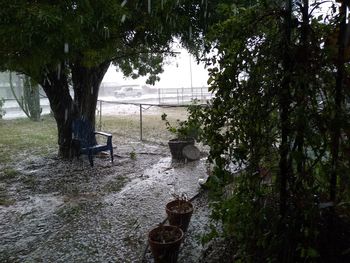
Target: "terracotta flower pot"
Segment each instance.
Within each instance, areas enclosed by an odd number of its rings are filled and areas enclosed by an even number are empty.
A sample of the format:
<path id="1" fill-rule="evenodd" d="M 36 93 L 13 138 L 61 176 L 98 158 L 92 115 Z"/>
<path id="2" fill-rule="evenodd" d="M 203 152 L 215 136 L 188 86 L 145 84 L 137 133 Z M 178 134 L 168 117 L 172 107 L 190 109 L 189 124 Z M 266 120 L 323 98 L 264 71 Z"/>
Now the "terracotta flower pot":
<path id="1" fill-rule="evenodd" d="M 168 216 L 168 220 L 170 225 L 173 225 L 178 226 L 185 232 L 186 232 L 193 212 L 193 206 L 190 201 L 180 200 L 176 200 L 169 202 L 166 206 L 166 212 Z"/>
<path id="2" fill-rule="evenodd" d="M 168 142 L 168 143 L 172 157 L 175 159 L 180 160 L 185 159 L 182 152 L 184 147 L 188 145 L 194 145 L 195 142 L 193 138 L 190 138 L 186 139 L 173 139 Z"/>
<path id="3" fill-rule="evenodd" d="M 152 254 L 153 254 L 155 263 L 176 263 L 177 261 L 180 246 L 184 236 L 183 231 L 179 227 L 170 225 L 162 225 L 164 226 L 159 226 L 153 229 L 149 232 L 148 239 Z"/>

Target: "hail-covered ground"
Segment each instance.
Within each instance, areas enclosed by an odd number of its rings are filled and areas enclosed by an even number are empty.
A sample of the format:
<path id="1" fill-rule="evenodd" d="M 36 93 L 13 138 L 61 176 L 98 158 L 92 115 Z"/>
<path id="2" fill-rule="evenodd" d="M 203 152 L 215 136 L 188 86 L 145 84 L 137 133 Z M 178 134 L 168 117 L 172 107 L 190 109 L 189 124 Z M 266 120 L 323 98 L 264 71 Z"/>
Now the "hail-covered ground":
<path id="1" fill-rule="evenodd" d="M 173 194 L 186 193 L 190 199 L 201 191 L 198 180 L 207 178 L 205 158 L 194 162 L 173 162 L 167 147 L 162 145 L 141 142 L 125 141 L 115 146 L 114 164 L 110 162 L 108 154 L 95 158 L 95 166 L 91 168 L 86 156 L 81 156 L 79 160 L 63 161 L 57 158 L 55 151 L 45 157 L 36 157 L 27 152 L 20 156 L 11 174 L 0 180 L 0 197 L 3 201 L 0 207 L 0 262 L 152 262 L 152 257 L 147 248 L 147 232 L 166 218 L 165 209 L 166 203 L 173 199 Z M 179 262 L 208 262 L 208 255 L 204 253 L 205 247 L 201 243 L 201 236 L 209 230 L 209 211 L 206 193 L 201 193 L 193 202 L 195 210 L 179 256 Z"/>

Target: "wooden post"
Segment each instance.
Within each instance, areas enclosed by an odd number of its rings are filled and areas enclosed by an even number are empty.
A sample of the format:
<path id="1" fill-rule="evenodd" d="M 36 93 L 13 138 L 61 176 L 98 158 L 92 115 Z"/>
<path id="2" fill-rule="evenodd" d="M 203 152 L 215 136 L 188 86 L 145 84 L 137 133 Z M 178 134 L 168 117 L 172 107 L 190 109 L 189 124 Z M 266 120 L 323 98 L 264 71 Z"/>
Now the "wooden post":
<path id="1" fill-rule="evenodd" d="M 179 92 L 177 88 L 177 104 L 179 104 Z"/>
<path id="2" fill-rule="evenodd" d="M 160 88 L 158 88 L 158 103 L 161 104 L 161 99 Z"/>
<path id="3" fill-rule="evenodd" d="M 99 118 L 100 116 L 99 123 L 99 129 L 102 130 L 102 102 L 101 100 L 99 101 L 100 103 L 99 107 L 100 105 L 99 109 L 100 107 L 100 114 Z"/>
<path id="4" fill-rule="evenodd" d="M 142 127 L 142 104 L 140 104 L 140 140 L 142 141 L 143 140 Z"/>
<path id="5" fill-rule="evenodd" d="M 184 103 L 184 88 L 182 86 L 182 103 Z"/>

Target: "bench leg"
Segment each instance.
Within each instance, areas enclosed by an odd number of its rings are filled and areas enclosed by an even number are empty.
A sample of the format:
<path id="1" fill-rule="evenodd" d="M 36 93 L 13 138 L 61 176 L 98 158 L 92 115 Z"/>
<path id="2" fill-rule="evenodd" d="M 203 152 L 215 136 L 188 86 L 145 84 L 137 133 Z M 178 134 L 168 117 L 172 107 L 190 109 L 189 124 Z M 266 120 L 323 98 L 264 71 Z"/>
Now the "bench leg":
<path id="1" fill-rule="evenodd" d="M 113 164 L 114 158 L 113 153 L 113 149 L 111 146 L 110 151 L 111 161 Z"/>
<path id="2" fill-rule="evenodd" d="M 91 167 L 95 166 L 94 165 L 93 162 L 93 155 L 91 151 L 88 152 L 88 157 Z"/>

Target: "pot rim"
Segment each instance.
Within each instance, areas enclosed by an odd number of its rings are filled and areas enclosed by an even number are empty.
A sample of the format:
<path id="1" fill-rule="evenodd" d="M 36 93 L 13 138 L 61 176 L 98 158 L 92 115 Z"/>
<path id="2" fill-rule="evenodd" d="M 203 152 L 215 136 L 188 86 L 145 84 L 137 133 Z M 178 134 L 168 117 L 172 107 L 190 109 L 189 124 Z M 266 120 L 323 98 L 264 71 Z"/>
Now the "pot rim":
<path id="1" fill-rule="evenodd" d="M 173 209 L 172 211 L 171 209 L 173 204 L 177 202 L 180 202 L 189 204 L 191 209 L 190 211 L 182 213 L 177 213 L 180 214 L 187 214 L 192 213 L 194 209 L 193 205 L 190 201 L 182 200 L 173 200 L 169 202 L 166 205 L 166 209 L 167 213 L 169 210 L 169 212 L 174 213 Z"/>
<path id="2" fill-rule="evenodd" d="M 184 236 L 184 232 L 183 231 L 180 227 L 172 225 L 165 225 L 161 226 L 157 226 L 150 230 L 148 234 L 148 241 L 158 245 L 169 245 L 174 244 L 182 240 Z M 156 241 L 152 239 L 151 240 L 150 234 L 151 236 L 151 232 L 155 232 L 158 228 L 162 228 L 161 227 L 177 229 L 181 234 L 179 238 L 171 242 L 163 243 Z"/>
<path id="3" fill-rule="evenodd" d="M 195 140 L 194 138 L 190 137 L 182 139 L 177 138 L 171 139 L 170 138 L 169 143 L 176 142 L 194 142 Z"/>

